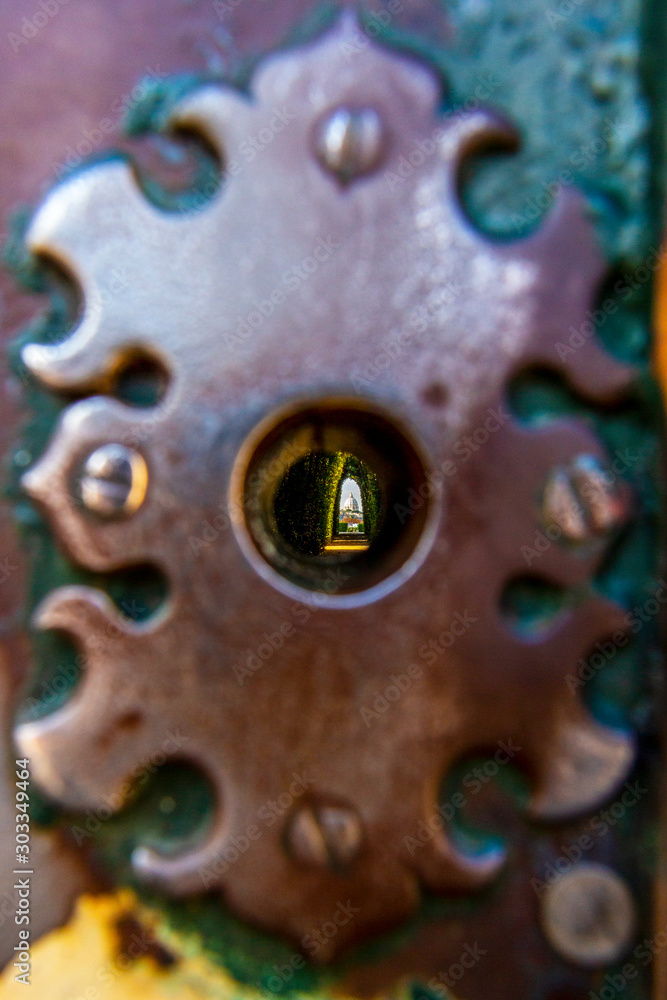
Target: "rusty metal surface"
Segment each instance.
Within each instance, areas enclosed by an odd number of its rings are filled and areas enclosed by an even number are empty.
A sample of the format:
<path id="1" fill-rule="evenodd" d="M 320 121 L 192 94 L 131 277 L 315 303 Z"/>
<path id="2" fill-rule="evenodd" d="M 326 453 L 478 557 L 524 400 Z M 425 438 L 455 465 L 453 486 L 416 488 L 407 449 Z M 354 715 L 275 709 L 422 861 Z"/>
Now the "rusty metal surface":
<path id="1" fill-rule="evenodd" d="M 247 0 L 220 16 L 211 3 L 180 0 L 72 0 L 44 21 L 43 11 L 26 0 L 13 4 L 0 4 L 0 84 L 5 99 L 0 103 L 0 234 L 3 244 L 10 231 L 14 212 L 39 200 L 63 166 L 120 139 L 122 116 L 142 92 L 137 81 L 146 76 L 160 77 L 186 68 L 204 71 L 235 65 L 241 58 L 275 45 L 312 4 L 309 0 L 283 0 L 267 19 L 263 0 Z M 27 593 L 25 560 L 9 505 L 0 506 L 0 642 L 3 651 L 0 701 L 7 737 L 16 700 L 16 689 L 28 670 L 29 654 L 23 611 Z M 35 834 L 34 859 L 40 874 L 34 902 L 34 931 L 36 936 L 65 920 L 78 893 L 98 884 L 87 872 L 83 857 L 65 846 L 52 833 Z M 1 339 L 0 450 L 4 458 L 12 451 L 26 418 L 21 384 L 9 373 L 6 347 L 36 312 L 35 299 L 19 291 L 14 276 L 0 267 Z M 0 877 L 3 921 L 15 880 L 7 855 Z M 9 957 L 15 940 L 5 934 L 6 919 L 0 934 L 0 962 Z M 10 769 L 2 779 L 2 801 L 11 801 Z M 10 827 L 3 828 L 2 841 L 9 848 Z M 38 27 L 30 25 L 37 13 Z"/>
<path id="2" fill-rule="evenodd" d="M 67 919 L 70 914 L 73 900 L 81 893 L 95 888 L 96 884 L 88 872 L 80 856 L 46 831 L 34 830 L 32 841 L 32 859 L 35 870 L 39 872 L 39 878 L 35 880 L 33 905 L 32 930 L 35 939 Z M 16 771 L 13 765 L 14 756 L 10 742 L 7 738 L 3 743 L 0 765 L 8 778 L 0 783 L 0 867 L 5 878 L 0 882 L 0 966 L 15 958 L 15 918 L 17 899 L 15 888 L 16 877 L 12 874 L 16 867 L 15 820 L 15 787 L 8 777 Z M 4 704 L 2 724 L 7 735 L 11 729 L 10 704 L 10 674 L 7 663 L 0 659 L 0 703 Z"/>
<path id="3" fill-rule="evenodd" d="M 4 47 L 0 66 L 0 87 L 9 98 L 0 103 L 2 154 L 0 161 L 0 233 L 3 243 L 10 233 L 12 217 L 23 206 L 35 204 L 62 170 L 111 145 L 123 146 L 123 116 L 145 92 L 140 83 L 143 78 L 162 79 L 171 73 L 234 70 L 242 60 L 276 45 L 313 4 L 311 0 L 282 0 L 267 19 L 264 0 L 244 0 L 243 4 L 230 6 L 221 18 L 211 3 L 182 0 L 121 0 L 113 5 L 102 0 L 70 0 L 36 32 L 25 25 L 36 11 L 27 3 L 0 6 L 0 35 Z M 18 615 L 24 600 L 24 559 L 8 507 L 0 507 L 0 555 L 12 569 L 12 578 L 0 585 L 0 613 L 4 625 L 2 639 L 16 675 L 24 673 L 27 653 Z M 3 346 L 9 345 L 36 311 L 34 298 L 19 290 L 14 276 L 0 267 L 1 333 Z M 2 377 L 0 448 L 5 456 L 17 440 L 17 429 L 25 419 L 21 385 L 9 372 L 5 349 L 0 358 Z M 146 155 L 154 161 L 157 154 L 147 149 Z"/>
<path id="4" fill-rule="evenodd" d="M 81 285 L 85 306 L 81 323 L 62 345 L 27 347 L 24 360 L 48 386 L 94 392 L 120 358 L 139 349 L 158 355 L 171 377 L 165 399 L 150 412 L 94 395 L 67 410 L 46 455 L 26 476 L 26 486 L 45 508 L 62 546 L 75 561 L 100 571 L 148 561 L 165 571 L 170 597 L 155 618 L 132 626 L 102 593 L 84 587 L 56 590 L 38 611 L 38 625 L 70 632 L 87 652 L 83 685 L 63 710 L 18 728 L 16 739 L 46 791 L 71 808 L 93 808 L 119 794 L 138 759 L 156 750 L 170 726 L 185 729 L 188 756 L 207 772 L 216 790 L 219 811 L 207 839 L 176 857 L 162 857 L 147 845 L 134 856 L 139 873 L 179 895 L 201 891 L 206 872 L 238 915 L 301 941 L 309 928 L 326 921 L 344 896 L 360 913 L 319 950 L 321 961 L 414 912 L 422 887 L 436 893 L 471 891 L 493 879 L 503 854 L 465 855 L 442 829 L 415 855 L 405 845 L 434 813 L 440 785 L 457 759 L 507 740 L 533 781 L 530 815 L 553 821 L 595 808 L 623 781 L 634 759 L 633 737 L 595 723 L 564 679 L 595 642 L 624 625 L 622 610 L 590 594 L 528 638 L 515 630 L 498 610 L 505 585 L 526 573 L 524 555 L 542 521 L 543 495 L 551 472 L 584 456 L 604 467 L 605 452 L 587 428 L 567 420 L 531 431 L 520 427 L 504 409 L 511 376 L 531 365 L 555 368 L 586 398 L 607 402 L 620 396 L 632 375 L 589 339 L 563 360 L 554 348 L 559 333 L 584 321 L 604 270 L 580 196 L 564 189 L 541 231 L 514 244 L 494 244 L 474 231 L 458 205 L 456 177 L 463 158 L 508 130 L 485 110 L 437 119 L 438 83 L 424 68 L 371 46 L 347 60 L 357 30 L 349 20 L 311 48 L 271 59 L 254 78 L 252 99 L 212 86 L 185 99 L 172 121 L 202 131 L 230 168 L 220 191 L 198 213 L 167 215 L 147 203 L 125 163 L 101 164 L 70 179 L 51 194 L 30 227 L 31 249 L 56 259 Z M 257 427 L 288 404 L 324 407 L 352 396 L 360 409 L 379 410 L 418 445 L 431 494 L 421 534 L 404 566 L 367 590 L 309 591 L 275 571 L 254 547 L 238 486 Z M 90 452 L 116 441 L 137 448 L 149 468 L 146 498 L 132 517 L 102 521 L 78 502 L 75 481 Z M 387 132 L 386 151 L 376 170 L 342 187 L 314 153 L 314 133 L 324 112 L 345 106 L 375 109 Z M 606 548 L 600 533 L 573 549 L 557 542 L 541 555 L 538 575 L 583 593 Z M 252 843 L 231 868 L 221 863 L 226 848 L 245 836 L 263 803 L 280 795 L 298 773 L 309 776 L 303 814 L 287 817 Z M 291 635 L 245 684 L 233 668 L 247 656 L 249 636 L 277 635 L 288 624 Z M 355 394 L 353 377 L 402 335 L 401 358 Z M 419 653 L 426 636 L 439 637 L 471 614 L 478 621 L 432 662 Z M 409 690 L 385 713 L 365 715 L 398 675 L 409 677 Z M 234 154 L 248 135 L 271 135 L 265 154 L 243 163 Z M 234 524 L 200 547 L 191 543 L 224 510 Z M 397 185 L 387 177 L 418 149 L 432 148 Z M 126 262 L 127 283 L 120 290 L 105 287 L 117 260 Z M 283 275 L 309 264 L 290 287 Z M 285 849 L 290 824 L 299 850 Z M 485 447 L 460 448 L 477 434 Z"/>
<path id="5" fill-rule="evenodd" d="M 5 242 L 14 212 L 25 205 L 33 205 L 52 183 L 55 171 L 84 155 L 99 148 L 100 123 L 104 122 L 103 141 L 122 146 L 122 114 L 143 93 L 137 82 L 146 75 L 161 76 L 180 71 L 232 72 L 240 60 L 274 46 L 315 5 L 312 0 L 282 0 L 268 11 L 264 0 L 245 0 L 219 11 L 207 0 L 69 0 L 44 27 L 41 9 L 39 31 L 31 30 L 29 23 L 37 11 L 28 0 L 0 6 L 0 34 L 3 46 L 0 79 L 5 100 L 0 103 L 0 234 Z M 3 651 L 2 712 L 13 714 L 17 686 L 26 675 L 30 658 L 23 610 L 26 598 L 25 559 L 9 506 L 0 506 L 0 557 L 3 566 L 0 587 L 0 641 Z M 7 348 L 35 312 L 35 298 L 20 291 L 13 276 L 0 266 L 1 338 L 0 448 L 6 456 L 14 447 L 26 418 L 21 385 L 8 369 Z M 39 934 L 64 920 L 77 893 L 96 884 L 86 873 L 84 857 L 65 848 L 52 833 L 41 833 L 34 857 L 40 873 L 39 918 L 34 930 Z M 442 34 L 446 27 L 429 0 L 421 0 L 405 11 L 409 21 L 427 23 L 431 32 Z M 3 865 L 0 885 L 3 901 L 14 897 L 9 863 Z M 3 949 L 0 961 L 8 957 L 14 942 L 1 935 Z M 3 795 L 10 795 L 9 772 L 3 778 Z M 161 162 L 161 156 L 148 149 L 147 158 Z"/>

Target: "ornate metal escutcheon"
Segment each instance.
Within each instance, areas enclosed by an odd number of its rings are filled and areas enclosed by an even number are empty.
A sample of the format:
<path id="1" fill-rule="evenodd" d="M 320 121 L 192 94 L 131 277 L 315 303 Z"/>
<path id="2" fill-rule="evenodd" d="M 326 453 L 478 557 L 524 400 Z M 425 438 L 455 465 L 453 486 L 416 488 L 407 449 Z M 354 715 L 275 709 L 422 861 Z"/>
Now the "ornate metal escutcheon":
<path id="1" fill-rule="evenodd" d="M 440 956 L 483 953 L 485 947 L 455 931 L 467 906 L 497 927 L 532 870 L 490 818 L 556 840 L 633 787 L 638 741 L 632 727 L 601 716 L 584 696 L 583 667 L 624 645 L 632 624 L 626 607 L 596 583 L 645 502 L 613 466 L 614 456 L 586 412 L 625 405 L 638 373 L 604 348 L 591 320 L 607 270 L 584 194 L 564 185 L 540 225 L 519 239 L 495 240 L 477 226 L 461 199 L 461 176 L 473 155 L 516 138 L 509 122 L 483 105 L 443 115 L 440 78 L 426 62 L 361 37 L 357 19 L 349 12 L 303 47 L 273 54 L 255 70 L 248 93 L 215 82 L 193 87 L 170 107 L 164 131 L 193 136 L 220 171 L 185 209 L 160 206 L 127 158 L 109 158 L 75 171 L 54 188 L 29 222 L 27 248 L 79 288 L 83 308 L 67 337 L 25 344 L 21 361 L 41 385 L 69 397 L 44 453 L 23 475 L 22 486 L 42 511 L 64 556 L 91 580 L 54 587 L 34 612 L 35 628 L 68 635 L 82 654 L 79 684 L 56 710 L 19 720 L 14 738 L 43 796 L 70 814 L 124 813 L 145 760 L 184 763 L 205 779 L 211 805 L 198 828 L 167 846 L 141 828 L 133 831 L 130 880 L 154 898 L 206 899 L 253 929 L 277 936 L 316 967 L 374 967 L 360 946 L 389 949 L 378 983 L 423 983 L 423 996 L 451 996 Z M 588 972 L 622 960 L 636 942 L 639 898 L 609 854 L 582 849 L 553 884 L 535 863 L 528 915 L 512 920 L 515 934 L 565 968 L 560 996 L 579 996 Z M 277 500 L 287 478 L 314 456 L 349 456 L 371 474 L 376 505 L 368 544 L 302 551 L 283 536 Z M 93 580 L 149 571 L 164 582 L 164 599 L 139 621 Z M 535 373 L 545 373 L 579 401 L 579 408 L 527 422 L 515 401 Z M 150 406 L 136 406 L 113 390 L 123 372 L 144 367 L 160 387 Z M 526 790 L 510 806 L 491 789 L 503 774 L 522 775 Z M 471 974 L 460 996 L 509 998 L 500 979 L 497 992 Z M 465 831 L 470 809 L 479 808 L 483 837 Z M 251 135 L 256 155 L 238 154 Z"/>

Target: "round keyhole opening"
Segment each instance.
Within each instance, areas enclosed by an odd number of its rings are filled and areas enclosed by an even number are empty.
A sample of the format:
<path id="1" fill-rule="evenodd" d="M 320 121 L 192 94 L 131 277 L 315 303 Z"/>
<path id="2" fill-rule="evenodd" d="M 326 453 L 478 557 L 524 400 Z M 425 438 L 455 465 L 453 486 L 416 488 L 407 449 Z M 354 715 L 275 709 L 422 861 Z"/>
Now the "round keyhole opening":
<path id="1" fill-rule="evenodd" d="M 329 603 L 356 603 L 344 599 L 351 594 L 377 596 L 411 576 L 424 554 L 430 535 L 426 529 L 433 521 L 435 502 L 422 455 L 408 432 L 381 410 L 336 398 L 285 411 L 276 418 L 264 422 L 245 445 L 234 476 L 232 501 L 242 515 L 238 520 L 245 548 L 262 575 L 276 582 L 276 576 L 294 587 L 329 596 Z"/>

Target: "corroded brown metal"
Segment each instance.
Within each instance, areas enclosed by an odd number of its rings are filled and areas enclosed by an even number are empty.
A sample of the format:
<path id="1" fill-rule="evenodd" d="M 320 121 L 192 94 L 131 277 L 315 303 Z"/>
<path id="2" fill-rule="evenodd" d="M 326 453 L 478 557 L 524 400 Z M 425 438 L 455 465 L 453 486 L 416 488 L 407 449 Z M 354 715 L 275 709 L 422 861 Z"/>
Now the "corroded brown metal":
<path id="1" fill-rule="evenodd" d="M 81 855 L 49 832 L 34 824 L 31 831 L 31 869 L 38 874 L 32 881 L 32 907 L 30 929 L 34 940 L 68 918 L 74 901 L 79 894 L 99 889 L 99 884 L 88 872 Z M 0 861 L 3 877 L 0 881 L 0 967 L 16 960 L 16 912 L 18 904 L 16 866 L 16 769 L 10 741 L 6 741 L 0 754 Z M 0 718 L 5 731 L 11 730 L 9 669 L 4 657 L 0 656 Z"/>
<path id="2" fill-rule="evenodd" d="M 212 3 L 184 0 L 68 0 L 44 26 L 44 9 L 34 6 L 0 5 L 0 34 L 4 52 L 0 64 L 0 86 L 5 98 L 0 104 L 0 235 L 4 244 L 11 230 L 15 211 L 36 203 L 60 169 L 108 143 L 122 144 L 122 116 L 146 90 L 138 81 L 147 74 L 155 79 L 187 69 L 196 72 L 233 71 L 244 58 L 275 46 L 313 5 L 313 0 L 281 0 L 267 18 L 264 0 L 250 0 L 218 10 Z M 10 732 L 17 691 L 31 663 L 26 631 L 26 554 L 21 546 L 9 503 L 0 507 L 0 640 L 3 656 L 0 665 L 0 712 L 5 732 Z M 38 897 L 33 898 L 33 939 L 65 920 L 78 893 L 96 888 L 97 880 L 87 873 L 84 855 L 66 848 L 56 830 L 42 830 L 33 840 Z M 7 348 L 42 306 L 18 287 L 14 274 L 0 266 L 1 329 L 0 376 L 0 451 L 4 458 L 13 452 L 27 420 L 21 383 L 9 371 Z M 16 899 L 11 861 L 13 825 L 2 826 L 0 839 L 7 852 L 0 865 L 0 964 L 14 956 L 15 936 L 11 903 Z M 8 760 L 1 791 L 5 823 L 13 823 L 13 771 Z M 151 165 L 166 163 L 150 141 L 141 154 Z M 30 25 L 36 14 L 40 28 Z"/>
<path id="3" fill-rule="evenodd" d="M 71 808 L 93 808 L 120 795 L 139 759 L 159 750 L 169 729 L 180 729 L 186 738 L 174 752 L 201 765 L 215 788 L 218 812 L 206 839 L 173 858 L 144 845 L 134 856 L 137 872 L 170 891 L 187 895 L 215 885 L 239 916 L 300 941 L 347 900 L 356 913 L 318 952 L 321 960 L 413 913 L 423 888 L 445 894 L 473 891 L 493 879 L 504 859 L 499 850 L 473 857 L 456 848 L 445 827 L 414 852 L 408 846 L 434 814 L 442 781 L 456 762 L 472 750 L 501 745 L 532 777 L 531 816 L 555 820 L 590 810 L 614 791 L 634 760 L 632 736 L 596 724 L 565 680 L 594 643 L 625 624 L 622 610 L 594 596 L 588 584 L 605 551 L 599 536 L 575 551 L 554 541 L 530 571 L 578 595 L 555 620 L 526 637 L 499 610 L 506 584 L 528 574 L 525 555 L 542 523 L 542 498 L 551 471 L 584 453 L 604 466 L 604 450 L 587 428 L 567 419 L 539 429 L 522 428 L 506 411 L 507 382 L 526 366 L 552 367 L 589 399 L 613 400 L 632 375 L 589 339 L 562 359 L 554 345 L 585 318 L 604 270 L 580 196 L 565 189 L 541 231 L 514 244 L 494 244 L 473 229 L 457 201 L 457 176 L 463 158 L 508 130 L 485 110 L 438 120 L 438 81 L 425 69 L 370 45 L 347 59 L 357 29 L 347 18 L 332 35 L 301 51 L 273 58 L 255 75 L 252 99 L 212 86 L 184 99 L 172 122 L 202 131 L 230 168 L 219 193 L 196 214 L 166 215 L 145 201 L 128 166 L 116 162 L 95 166 L 57 187 L 34 219 L 29 235 L 31 250 L 55 258 L 81 285 L 85 304 L 81 324 L 63 344 L 25 349 L 24 360 L 51 387 L 91 392 L 123 357 L 142 349 L 160 358 L 172 380 L 162 403 L 145 413 L 98 395 L 68 408 L 45 456 L 25 479 L 26 488 L 44 507 L 65 550 L 77 562 L 100 571 L 148 561 L 165 571 L 171 590 L 164 608 L 149 622 L 131 625 L 102 593 L 84 586 L 58 589 L 40 606 L 37 625 L 71 632 L 88 655 L 83 684 L 63 710 L 17 728 L 16 739 L 46 791 Z M 430 514 L 415 557 L 381 585 L 359 594 L 318 593 L 295 587 L 254 559 L 234 474 L 257 425 L 289 402 L 354 396 L 360 374 L 394 341 L 401 356 L 355 394 L 358 405 L 379 408 L 418 443 L 426 465 Z M 94 449 L 116 442 L 138 448 L 149 467 L 146 499 L 131 518 L 104 522 L 80 507 L 74 487 L 77 470 Z M 382 168 L 342 187 L 313 155 L 313 130 L 327 110 L 347 106 L 373 108 L 385 126 L 388 144 Z M 344 866 L 302 863 L 285 842 L 296 827 L 314 859 L 327 803 L 360 821 Z M 290 813 L 250 837 L 261 811 L 296 775 L 306 787 L 311 813 Z M 243 685 L 235 668 L 252 654 L 248 643 L 274 651 Z M 238 151 L 248 136 L 270 136 L 256 157 L 239 161 Z M 124 260 L 128 280 L 121 290 L 106 287 L 116 261 Z M 389 687 L 401 689 L 401 697 L 378 710 Z M 350 846 L 350 823 L 338 827 L 338 841 Z M 229 509 L 233 527 L 215 520 Z"/>

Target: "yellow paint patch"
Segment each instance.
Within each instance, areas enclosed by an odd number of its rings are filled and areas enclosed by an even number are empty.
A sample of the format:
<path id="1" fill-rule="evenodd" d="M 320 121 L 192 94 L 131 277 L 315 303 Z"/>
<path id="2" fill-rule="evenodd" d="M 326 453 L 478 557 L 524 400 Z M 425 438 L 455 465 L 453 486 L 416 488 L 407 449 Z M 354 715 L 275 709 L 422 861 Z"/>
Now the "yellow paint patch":
<path id="1" fill-rule="evenodd" d="M 139 903 L 131 891 L 123 890 L 111 895 L 81 896 L 70 923 L 33 944 L 30 989 L 16 982 L 14 966 L 8 966 L 0 979 L 0 1000 L 88 1000 L 266 1000 L 266 993 L 240 984 L 202 954 L 198 936 L 176 936 L 161 929 L 156 915 Z M 130 946 L 126 948 L 128 954 L 119 954 L 119 938 L 116 922 L 131 913 L 142 926 L 150 929 L 153 939 L 163 945 L 177 961 L 166 968 L 149 955 L 132 958 Z M 331 1000 L 331 993 L 317 993 L 317 1000 Z"/>
<path id="2" fill-rule="evenodd" d="M 200 955 L 177 955 L 178 962 L 165 969 L 151 956 L 141 955 L 135 959 L 120 953 L 116 921 L 131 912 L 157 936 L 154 917 L 139 905 L 131 891 L 122 891 L 112 895 L 81 898 L 71 921 L 67 926 L 52 933 L 33 945 L 30 990 L 14 980 L 15 969 L 9 966 L 0 980 L 0 1000 L 29 997 L 33 1000 L 257 1000 L 259 993 L 239 985 L 227 974 Z M 170 940 L 168 947 L 173 952 L 173 944 Z"/>

